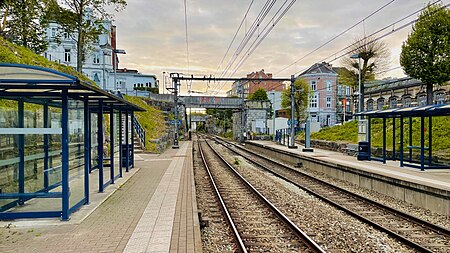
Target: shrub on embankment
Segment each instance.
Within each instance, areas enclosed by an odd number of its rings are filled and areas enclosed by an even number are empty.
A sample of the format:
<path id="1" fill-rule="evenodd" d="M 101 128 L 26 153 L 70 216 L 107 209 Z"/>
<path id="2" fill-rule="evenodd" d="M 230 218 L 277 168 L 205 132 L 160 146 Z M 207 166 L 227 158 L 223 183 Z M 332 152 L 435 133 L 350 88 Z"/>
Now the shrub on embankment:
<path id="1" fill-rule="evenodd" d="M 311 135 L 311 140 L 321 140 L 344 143 L 351 143 L 356 144 L 358 141 L 358 121 L 351 121 L 342 125 L 322 128 L 319 132 L 313 133 Z M 448 124 L 448 117 L 433 117 L 432 142 L 433 154 L 439 156 L 450 157 L 450 140 L 449 136 L 450 132 L 450 124 Z M 371 137 L 372 147 L 382 147 L 382 142 L 383 130 L 382 119 L 373 119 L 371 127 Z M 413 118 L 412 123 L 412 146 L 420 146 L 420 118 Z M 392 149 L 393 145 L 393 119 L 386 119 L 386 144 L 388 149 Z M 408 120 L 404 119 L 404 146 L 409 145 L 409 129 Z M 399 150 L 400 142 L 400 120 L 396 119 L 396 150 Z M 425 117 L 425 146 L 428 146 L 428 119 Z M 304 133 L 301 133 L 297 139 L 304 139 Z"/>
<path id="2" fill-rule="evenodd" d="M 151 106 L 146 103 L 145 98 L 136 97 L 132 96 L 125 96 L 125 99 L 145 109 L 145 112 L 135 112 L 135 115 L 142 126 L 146 132 L 146 150 L 150 152 L 158 152 L 157 144 L 153 140 L 162 138 L 166 131 L 166 121 L 164 120 L 165 116 L 162 111 L 155 108 Z"/>

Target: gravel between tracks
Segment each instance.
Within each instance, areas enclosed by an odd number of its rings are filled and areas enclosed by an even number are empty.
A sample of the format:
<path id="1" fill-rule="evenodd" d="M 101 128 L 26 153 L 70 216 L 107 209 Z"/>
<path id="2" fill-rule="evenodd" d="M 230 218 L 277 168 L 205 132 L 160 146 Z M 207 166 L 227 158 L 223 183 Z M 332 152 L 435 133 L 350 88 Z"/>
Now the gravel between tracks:
<path id="1" fill-rule="evenodd" d="M 386 235 L 332 207 L 301 190 L 295 186 L 259 169 L 248 163 L 240 156 L 231 155 L 227 149 L 219 145 L 213 145 L 231 164 L 235 161 L 235 157 L 242 162 L 237 168 L 240 173 L 246 178 L 271 201 L 300 227 L 303 229 L 328 252 L 415 252 Z"/>
<path id="2" fill-rule="evenodd" d="M 427 221 L 450 229 L 450 216 L 442 215 L 434 213 L 429 210 L 415 206 L 403 201 L 366 189 L 357 186 L 348 182 L 347 182 L 333 178 L 322 173 L 306 169 L 302 169 L 302 172 L 315 177 L 323 180 L 341 188 L 348 190 L 383 204 L 396 209 L 417 217 Z"/>
<path id="3" fill-rule="evenodd" d="M 195 144 L 194 161 L 194 176 L 196 188 L 197 204 L 202 213 L 202 219 L 208 219 L 208 226 L 202 227 L 201 231 L 202 245 L 202 251 L 207 253 L 210 252 L 234 252 L 235 246 L 234 240 L 231 232 L 221 210 L 220 206 L 216 200 L 209 181 L 208 176 L 199 156 L 198 155 L 198 148 Z"/>

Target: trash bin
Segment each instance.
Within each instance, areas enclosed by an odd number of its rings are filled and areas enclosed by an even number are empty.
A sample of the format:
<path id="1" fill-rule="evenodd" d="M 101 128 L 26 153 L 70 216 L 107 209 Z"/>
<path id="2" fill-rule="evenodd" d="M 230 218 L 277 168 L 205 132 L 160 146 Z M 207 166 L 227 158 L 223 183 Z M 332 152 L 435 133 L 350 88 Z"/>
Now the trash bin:
<path id="1" fill-rule="evenodd" d="M 127 167 L 126 166 L 127 148 L 126 150 L 127 145 L 126 144 L 122 144 L 121 150 L 122 154 L 122 166 L 125 167 Z M 129 153 L 128 151 L 129 164 L 130 168 L 133 164 L 133 144 L 128 144 Z"/>
<path id="2" fill-rule="evenodd" d="M 357 160 L 369 160 L 369 142 L 365 141 L 362 141 L 358 143 L 358 151 Z"/>

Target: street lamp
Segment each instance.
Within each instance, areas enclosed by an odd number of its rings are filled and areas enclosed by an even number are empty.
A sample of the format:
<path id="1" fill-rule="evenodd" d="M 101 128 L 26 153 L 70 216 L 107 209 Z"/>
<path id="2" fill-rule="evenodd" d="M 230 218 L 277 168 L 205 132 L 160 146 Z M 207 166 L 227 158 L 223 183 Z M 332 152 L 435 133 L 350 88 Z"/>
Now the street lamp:
<path id="1" fill-rule="evenodd" d="M 359 113 L 362 112 L 363 108 L 363 99 L 361 83 L 361 59 L 360 54 L 354 54 L 349 57 L 352 59 L 358 59 L 358 111 Z"/>
<path id="2" fill-rule="evenodd" d="M 122 49 L 113 49 L 114 64 L 113 69 L 114 67 L 114 87 L 117 91 L 118 90 L 116 80 L 116 71 L 117 71 L 116 67 L 118 58 L 117 59 L 117 54 L 126 54 L 126 51 Z"/>

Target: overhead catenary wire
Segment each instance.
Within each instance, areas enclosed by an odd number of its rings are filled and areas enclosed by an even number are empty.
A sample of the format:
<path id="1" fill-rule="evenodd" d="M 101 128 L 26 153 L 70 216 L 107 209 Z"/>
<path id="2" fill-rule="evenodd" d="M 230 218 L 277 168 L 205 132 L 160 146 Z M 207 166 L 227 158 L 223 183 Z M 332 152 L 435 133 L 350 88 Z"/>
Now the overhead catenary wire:
<path id="1" fill-rule="evenodd" d="M 231 76 L 235 74 L 236 72 L 245 62 L 258 47 L 260 45 L 282 18 L 294 4 L 297 0 L 291 0 L 287 6 L 283 9 L 283 8 L 289 0 L 285 0 L 284 2 L 263 29 L 258 35 L 253 42 L 248 48 L 244 55 L 239 61 L 236 66 Z M 224 84 L 217 89 L 216 87 L 216 92 L 224 86 Z"/>
<path id="2" fill-rule="evenodd" d="M 225 59 L 228 54 L 229 51 L 237 36 L 237 35 L 239 32 L 254 2 L 254 0 L 252 0 L 250 3 L 249 7 L 248 7 L 244 16 L 238 27 L 223 57 L 216 70 L 214 74 L 215 77 L 216 75 L 223 63 Z"/>
<path id="3" fill-rule="evenodd" d="M 229 69 L 241 52 L 243 47 L 244 49 L 250 39 L 256 31 L 260 24 L 265 18 L 273 6 L 275 4 L 276 0 L 267 0 L 263 7 L 253 22 L 248 31 L 246 31 L 244 38 L 243 38 L 235 51 L 233 55 L 229 60 L 226 66 L 222 72 L 220 76 L 221 77 L 225 76 Z M 215 84 L 215 88 L 216 87 L 220 85 L 220 80 L 219 82 Z"/>
<path id="4" fill-rule="evenodd" d="M 385 4 L 377 9 L 361 20 L 357 22 L 340 33 L 336 35 L 321 45 L 306 54 L 292 63 L 275 73 L 275 75 L 277 75 L 287 69 L 291 67 L 307 57 L 316 52 L 319 50 L 332 42 L 357 26 L 362 23 L 364 24 L 365 21 L 373 16 L 394 2 L 396 0 L 391 0 Z"/>
<path id="5" fill-rule="evenodd" d="M 387 29 L 392 27 L 397 24 L 427 8 L 426 6 L 394 22 L 359 40 L 321 60 L 318 62 L 323 62 L 334 56 L 335 58 L 330 60 L 328 63 L 335 61 L 345 56 L 358 49 L 357 48 L 350 52 L 346 52 L 352 46 L 370 38 L 372 39 L 359 46 L 362 47 L 368 45 L 386 37 L 407 27 L 417 22 L 419 18 L 412 20 L 407 23 L 400 26 L 396 28 L 393 28 L 389 31 L 374 38 L 372 37 L 377 34 L 378 34 Z M 296 75 L 310 69 L 312 71 L 317 69 L 321 66 L 319 65 L 313 68 L 309 67 L 295 73 Z M 385 71 L 381 71 L 374 74 L 378 74 L 401 68 L 398 66 L 396 67 Z M 439 9 L 445 8 L 449 8 L 450 4 L 446 4 Z M 274 89 L 286 84 L 282 83 L 281 84 L 271 88 Z M 430 3 L 431 6 L 441 1 L 434 1 L 436 2 Z M 345 52 L 337 57 L 336 55 L 343 52 Z"/>

